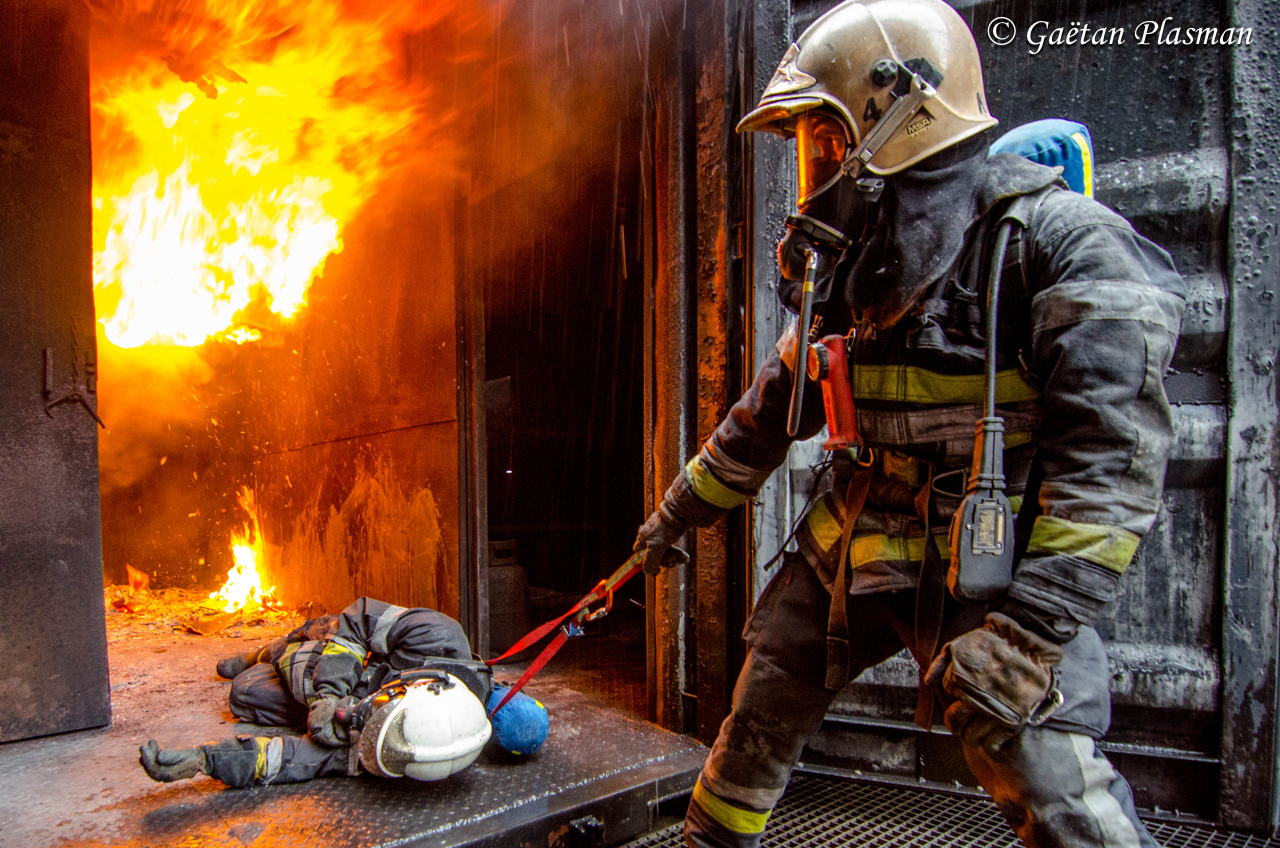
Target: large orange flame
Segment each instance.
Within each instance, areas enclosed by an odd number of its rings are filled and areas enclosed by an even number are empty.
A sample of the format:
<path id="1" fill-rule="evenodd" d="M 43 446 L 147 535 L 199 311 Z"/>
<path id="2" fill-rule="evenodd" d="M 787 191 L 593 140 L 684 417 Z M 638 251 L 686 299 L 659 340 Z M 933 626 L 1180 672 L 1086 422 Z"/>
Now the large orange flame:
<path id="1" fill-rule="evenodd" d="M 98 70 L 93 81 L 95 120 L 95 292 L 106 337 L 121 348 L 159 342 L 193 347 L 219 334 L 242 343 L 250 334 L 236 332 L 237 315 L 254 300 L 279 317 L 291 317 L 305 303 L 309 284 L 322 271 L 327 256 L 342 249 L 340 230 L 385 174 L 389 152 L 415 121 L 416 96 L 397 77 L 383 17 L 353 14 L 342 0 L 243 3 L 238 0 L 94 0 L 96 10 L 141 43 L 129 61 Z"/>
<path id="2" fill-rule="evenodd" d="M 249 522 L 243 529 L 232 536 L 232 548 L 234 563 L 223 586 L 216 592 L 210 594 L 210 598 L 222 600 L 224 612 L 232 612 L 253 604 L 266 605 L 274 600 L 272 587 L 263 585 L 260 569 L 263 559 L 263 541 L 260 529 L 253 490 L 243 487 L 238 494 L 238 501 L 249 517 Z"/>

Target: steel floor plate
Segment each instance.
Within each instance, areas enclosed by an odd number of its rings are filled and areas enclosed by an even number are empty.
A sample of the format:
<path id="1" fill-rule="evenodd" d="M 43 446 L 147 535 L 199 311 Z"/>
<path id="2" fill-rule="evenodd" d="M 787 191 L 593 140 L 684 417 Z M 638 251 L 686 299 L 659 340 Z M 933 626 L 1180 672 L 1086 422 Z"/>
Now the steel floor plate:
<path id="1" fill-rule="evenodd" d="M 818 776 L 796 774 L 771 818 L 762 841 L 763 848 L 802 848 L 831 845 L 882 846 L 886 848 L 1010 848 L 1021 843 L 1006 824 L 993 803 L 984 799 L 947 795 Z M 1280 848 L 1279 841 L 1260 836 L 1231 832 L 1199 825 L 1148 821 L 1149 832 L 1165 848 Z M 625 848 L 683 848 L 682 826 L 678 824 L 630 842 Z"/>

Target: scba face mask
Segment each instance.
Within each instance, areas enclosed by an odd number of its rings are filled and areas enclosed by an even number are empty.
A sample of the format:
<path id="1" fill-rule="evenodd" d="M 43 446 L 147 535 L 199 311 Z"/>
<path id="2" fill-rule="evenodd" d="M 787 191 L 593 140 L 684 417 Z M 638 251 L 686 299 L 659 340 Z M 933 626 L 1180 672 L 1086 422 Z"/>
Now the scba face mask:
<path id="1" fill-rule="evenodd" d="M 841 119 L 823 112 L 811 112 L 799 116 L 795 122 L 799 197 L 797 213 L 787 218 L 788 233 L 778 245 L 778 264 L 785 281 L 779 295 L 791 311 L 799 311 L 799 286 L 786 284 L 802 282 L 806 268 L 806 252 L 812 250 L 818 255 L 817 277 L 819 281 L 816 300 L 821 302 L 829 291 L 831 272 L 845 251 L 859 243 L 867 227 L 874 219 L 883 181 L 877 178 L 850 179 L 843 169 L 851 147 L 850 133 Z"/>

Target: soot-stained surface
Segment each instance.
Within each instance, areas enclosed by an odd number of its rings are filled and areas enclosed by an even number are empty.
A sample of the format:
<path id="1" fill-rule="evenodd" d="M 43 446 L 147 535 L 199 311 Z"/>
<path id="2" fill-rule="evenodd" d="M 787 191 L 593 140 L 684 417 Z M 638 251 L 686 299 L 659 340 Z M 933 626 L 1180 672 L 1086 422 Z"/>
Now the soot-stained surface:
<path id="1" fill-rule="evenodd" d="M 245 650 L 289 630 L 290 623 L 243 629 L 241 637 L 204 637 L 161 629 L 113 630 L 110 641 L 113 718 L 112 727 L 0 745 L 0 844 L 28 846 L 329 846 L 511 844 L 557 845 L 567 837 L 567 822 L 593 811 L 630 809 L 613 828 L 618 837 L 643 832 L 645 806 L 690 788 L 706 752 L 699 744 L 625 715 L 561 684 L 555 675 L 529 684 L 528 691 L 549 707 L 552 731 L 541 752 L 521 762 L 489 747 L 473 767 L 441 783 L 337 777 L 293 785 L 234 790 L 206 777 L 173 784 L 153 783 L 137 764 L 137 747 L 153 737 L 164 747 L 193 745 L 243 733 L 280 733 L 236 722 L 226 707 L 229 684 L 214 674 L 216 658 Z M 519 669 L 501 669 L 498 676 L 514 680 Z"/>

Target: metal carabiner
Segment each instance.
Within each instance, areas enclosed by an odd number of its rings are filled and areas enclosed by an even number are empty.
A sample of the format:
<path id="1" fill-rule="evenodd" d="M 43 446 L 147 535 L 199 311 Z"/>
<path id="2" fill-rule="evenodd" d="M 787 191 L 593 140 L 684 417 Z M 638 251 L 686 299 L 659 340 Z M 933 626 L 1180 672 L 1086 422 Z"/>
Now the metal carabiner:
<path id="1" fill-rule="evenodd" d="M 583 622 L 589 622 L 594 621 L 605 616 L 611 611 L 613 600 L 613 591 L 609 590 L 606 595 L 605 601 L 605 605 L 594 610 L 585 610 L 586 614 Z"/>

